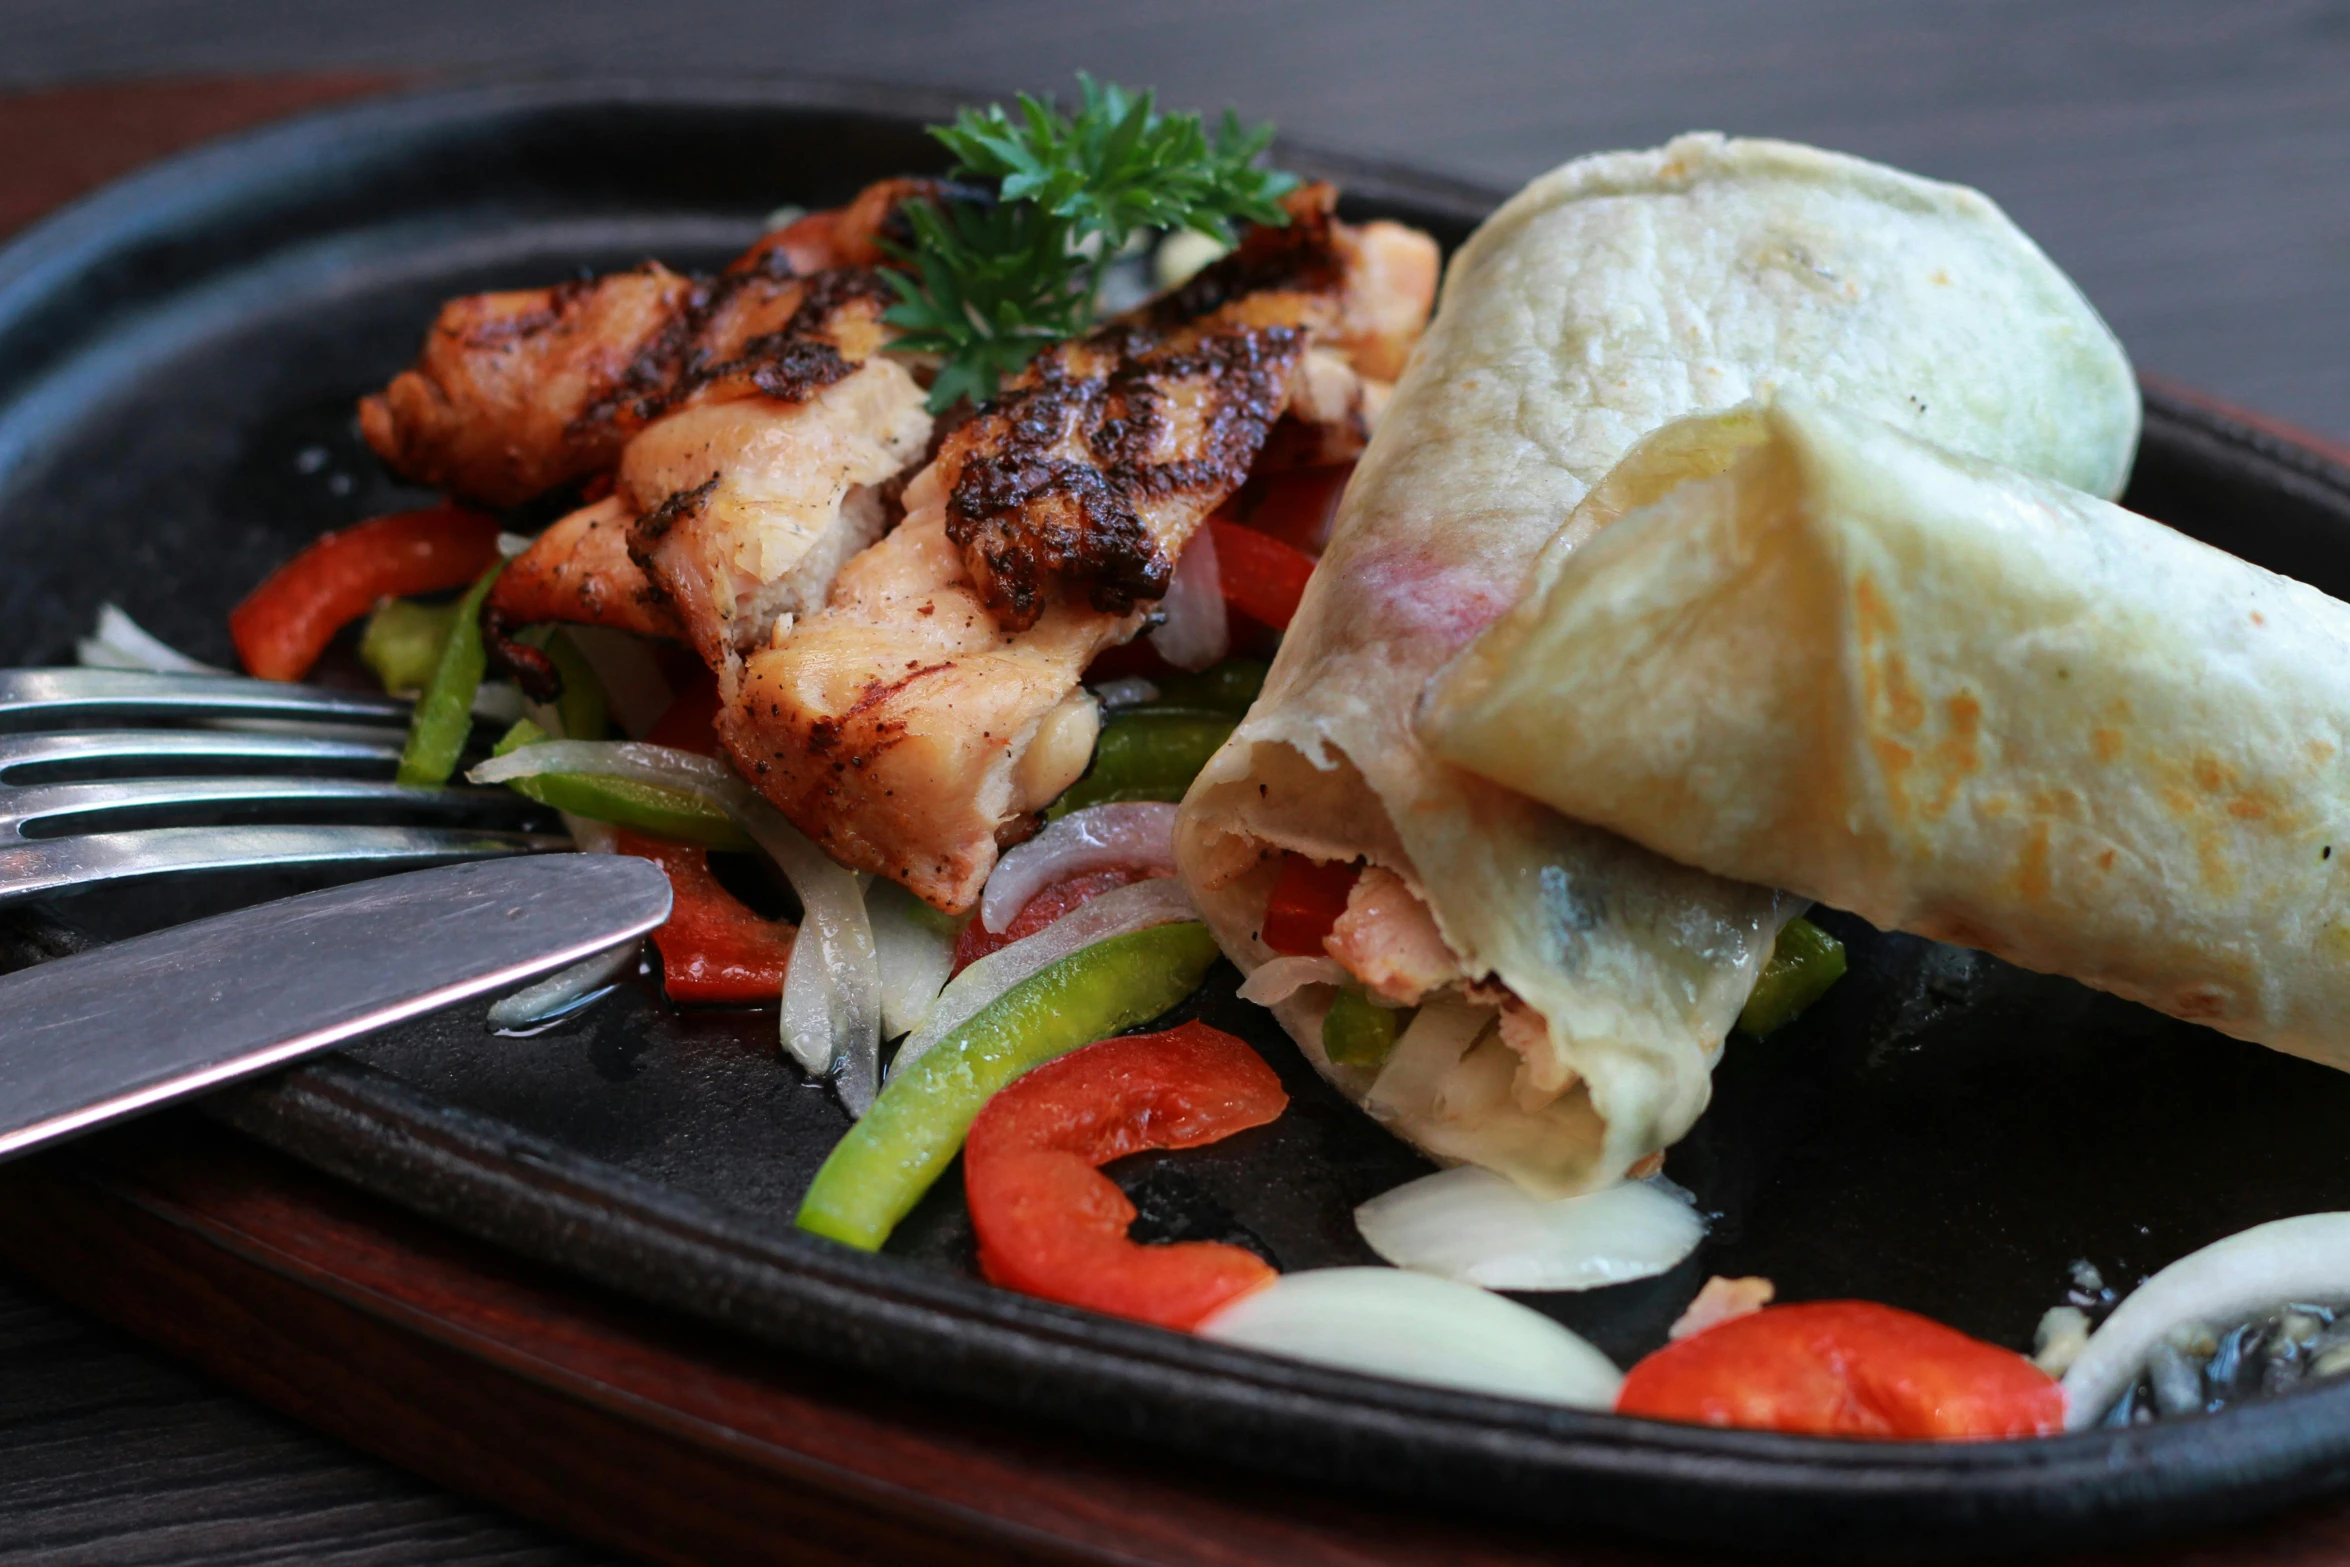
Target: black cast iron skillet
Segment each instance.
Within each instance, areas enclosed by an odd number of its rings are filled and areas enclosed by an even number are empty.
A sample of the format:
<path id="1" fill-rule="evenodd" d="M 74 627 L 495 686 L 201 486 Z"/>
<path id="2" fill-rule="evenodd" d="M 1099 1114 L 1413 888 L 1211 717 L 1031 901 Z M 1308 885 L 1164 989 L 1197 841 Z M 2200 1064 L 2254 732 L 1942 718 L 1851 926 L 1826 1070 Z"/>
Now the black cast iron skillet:
<path id="1" fill-rule="evenodd" d="M 676 1011 L 646 981 L 538 1038 L 491 1039 L 475 1012 L 439 1016 L 216 1102 L 245 1131 L 421 1212 L 611 1286 L 874 1375 L 1326 1485 L 1575 1527 L 1836 1554 L 1973 1551 L 2100 1542 L 2245 1516 L 2350 1480 L 2350 1385 L 2134 1431 L 1971 1446 L 1849 1443 L 1644 1423 L 1388 1383 L 1277 1361 L 992 1290 L 975 1279 L 958 1181 L 949 1177 L 878 1257 L 798 1235 L 788 1216 L 846 1118 L 777 1053 L 772 1012 Z M 354 435 L 352 401 L 405 363 L 443 296 L 640 261 L 711 266 L 752 237 L 770 207 L 834 203 L 874 177 L 937 165 L 917 126 L 952 106 L 928 94 L 864 87 L 560 84 L 471 87 L 323 113 L 160 164 L 30 231 L 0 257 L 0 662 L 61 662 L 106 598 L 199 657 L 229 661 L 224 612 L 313 533 L 423 498 L 385 475 Z M 2350 1203 L 2350 1079 L 2051 979 L 1827 914 L 1853 951 L 1853 974 L 1800 1024 L 1765 1043 L 1733 1041 L 1708 1115 L 1670 1164 L 1716 1219 L 1703 1250 L 1666 1278 L 1587 1294 L 1531 1298 L 1626 1363 L 1653 1346 L 1706 1273 L 1768 1274 L 1786 1299 L 1850 1296 L 1899 1304 L 2019 1348 L 2084 1258 L 2118 1286 L 2245 1224 Z M 1253 1040 L 1295 1095 L 1282 1121 L 1205 1151 L 1131 1159 L 1113 1170 L 1143 1210 L 1140 1234 L 1235 1239 L 1292 1268 L 1368 1260 L 1347 1217 L 1353 1204 L 1427 1167 L 1328 1092 L 1223 969 L 1187 1008 Z M 2350 597 L 2350 476 L 2311 453 L 2156 394 L 2128 503 L 2245 556 Z M 1342 180 L 1351 216 L 1400 216 L 1456 244 L 1495 198 L 1452 182 L 1291 149 L 1288 162 Z M 147 889 L 58 911 L 103 935 L 168 922 L 238 889 Z"/>

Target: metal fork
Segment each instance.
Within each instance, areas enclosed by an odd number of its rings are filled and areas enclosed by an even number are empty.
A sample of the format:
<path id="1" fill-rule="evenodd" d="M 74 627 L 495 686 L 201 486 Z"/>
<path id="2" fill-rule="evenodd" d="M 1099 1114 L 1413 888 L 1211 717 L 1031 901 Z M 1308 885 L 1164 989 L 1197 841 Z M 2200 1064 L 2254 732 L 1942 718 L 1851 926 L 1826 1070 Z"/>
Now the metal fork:
<path id="1" fill-rule="evenodd" d="M 460 822 L 514 818 L 534 807 L 504 788 L 407 788 L 389 780 L 400 756 L 409 703 L 397 699 L 268 681 L 86 668 L 0 670 L 0 904 L 121 879 L 196 872 L 366 865 L 388 869 L 569 847 L 565 838 L 477 826 L 242 824 L 121 827 L 120 822 L 210 809 L 347 808 L 351 815 L 420 814 Z M 235 775 L 174 775 L 175 768 L 251 764 L 253 772 Z M 68 770 L 132 775 L 45 782 L 25 774 Z M 193 724 L 182 728 L 57 727 L 138 721 Z M 356 776 L 302 776 L 296 768 L 330 768 Z"/>

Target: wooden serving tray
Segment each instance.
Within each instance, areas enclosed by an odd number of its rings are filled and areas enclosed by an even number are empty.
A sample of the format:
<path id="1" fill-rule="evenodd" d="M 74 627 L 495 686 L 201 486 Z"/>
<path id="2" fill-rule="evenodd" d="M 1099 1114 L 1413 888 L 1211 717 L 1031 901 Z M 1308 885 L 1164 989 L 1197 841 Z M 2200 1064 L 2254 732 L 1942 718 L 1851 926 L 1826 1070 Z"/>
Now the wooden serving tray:
<path id="1" fill-rule="evenodd" d="M 911 1398 L 634 1304 L 428 1224 L 182 1111 L 0 1169 L 0 1260 L 64 1299 L 296 1418 L 438 1482 L 596 1542 L 664 1562 L 1010 1563 L 1044 1561 L 1184 1567 L 1530 1567 L 1534 1564 L 1660 1564 L 1694 1558 L 1599 1539 L 1557 1539 L 1297 1488 L 1093 1437 L 1080 1438 L 946 1400 Z M 2332 1503 L 2247 1530 L 2080 1562 L 2318 1564 L 2350 1558 L 2350 1504 Z"/>

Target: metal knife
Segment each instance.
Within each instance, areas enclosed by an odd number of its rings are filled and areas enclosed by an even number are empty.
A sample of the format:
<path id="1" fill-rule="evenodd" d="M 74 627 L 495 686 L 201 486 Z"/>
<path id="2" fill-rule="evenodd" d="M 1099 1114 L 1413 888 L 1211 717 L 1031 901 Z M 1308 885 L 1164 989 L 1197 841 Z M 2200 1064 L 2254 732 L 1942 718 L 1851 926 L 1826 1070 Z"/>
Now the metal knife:
<path id="1" fill-rule="evenodd" d="M 370 1031 L 560 969 L 642 935 L 667 918 L 672 895 L 666 875 L 650 861 L 619 855 L 557 854 L 466 863 L 371 880 L 285 899 L 128 940 L 0 978 L 0 1159 L 333 1047 Z"/>

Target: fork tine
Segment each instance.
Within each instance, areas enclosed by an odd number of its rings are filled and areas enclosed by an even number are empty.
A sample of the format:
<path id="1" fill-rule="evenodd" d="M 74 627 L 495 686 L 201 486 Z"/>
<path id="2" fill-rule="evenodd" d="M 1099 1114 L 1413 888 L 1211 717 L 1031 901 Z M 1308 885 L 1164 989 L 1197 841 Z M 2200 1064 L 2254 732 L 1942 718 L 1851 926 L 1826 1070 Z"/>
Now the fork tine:
<path id="1" fill-rule="evenodd" d="M 105 669 L 65 667 L 0 670 L 0 722 L 98 717 L 192 717 L 233 715 L 357 722 L 406 722 L 411 707 L 406 701 L 373 694 L 227 676 L 202 676 Z"/>
<path id="2" fill-rule="evenodd" d="M 49 839 L 0 848 L 0 904 L 103 882 L 178 873 L 363 865 L 388 868 L 570 848 L 568 839 L 542 835 L 447 828 L 256 826 L 160 828 Z"/>
<path id="3" fill-rule="evenodd" d="M 398 737 L 370 740 L 234 730 L 90 730 L 0 734 L 0 778 L 15 769 L 41 764 L 117 763 L 165 765 L 195 761 L 223 761 L 265 763 L 332 763 L 387 767 L 398 762 L 403 747 Z"/>
<path id="4" fill-rule="evenodd" d="M 28 823 L 68 817 L 82 818 L 65 831 L 97 830 L 104 815 L 168 808 L 236 804 L 308 805 L 331 804 L 427 811 L 445 816 L 510 815 L 538 808 L 528 799 L 505 788 L 415 788 L 376 780 L 284 777 L 217 777 L 145 779 L 39 785 L 0 790 L 0 840 L 12 828 L 20 831 Z"/>

